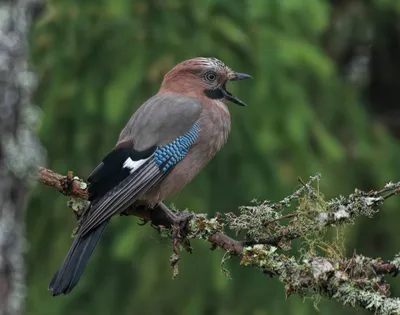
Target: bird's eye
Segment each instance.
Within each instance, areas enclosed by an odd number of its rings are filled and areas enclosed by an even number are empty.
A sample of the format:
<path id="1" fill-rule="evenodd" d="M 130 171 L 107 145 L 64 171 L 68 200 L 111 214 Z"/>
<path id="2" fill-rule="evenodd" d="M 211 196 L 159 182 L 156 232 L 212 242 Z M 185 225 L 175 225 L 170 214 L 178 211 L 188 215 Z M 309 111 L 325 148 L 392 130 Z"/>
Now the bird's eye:
<path id="1" fill-rule="evenodd" d="M 204 75 L 205 80 L 206 78 L 206 81 L 211 82 L 215 81 L 217 77 L 215 72 L 209 71 L 210 72 L 206 72 Z"/>

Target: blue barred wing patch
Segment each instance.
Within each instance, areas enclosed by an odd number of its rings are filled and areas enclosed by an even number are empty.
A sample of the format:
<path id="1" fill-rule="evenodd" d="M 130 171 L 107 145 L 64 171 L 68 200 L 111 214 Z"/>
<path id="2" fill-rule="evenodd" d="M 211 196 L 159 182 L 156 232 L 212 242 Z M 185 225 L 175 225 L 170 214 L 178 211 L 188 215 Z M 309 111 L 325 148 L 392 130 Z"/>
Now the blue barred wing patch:
<path id="1" fill-rule="evenodd" d="M 198 136 L 200 125 L 199 121 L 196 121 L 192 128 L 185 134 L 179 137 L 171 143 L 164 146 L 160 147 L 155 151 L 154 155 L 154 159 L 156 163 L 159 167 L 162 172 L 166 171 L 170 168 L 175 165 L 184 158 L 187 154 L 190 148 L 195 142 Z"/>

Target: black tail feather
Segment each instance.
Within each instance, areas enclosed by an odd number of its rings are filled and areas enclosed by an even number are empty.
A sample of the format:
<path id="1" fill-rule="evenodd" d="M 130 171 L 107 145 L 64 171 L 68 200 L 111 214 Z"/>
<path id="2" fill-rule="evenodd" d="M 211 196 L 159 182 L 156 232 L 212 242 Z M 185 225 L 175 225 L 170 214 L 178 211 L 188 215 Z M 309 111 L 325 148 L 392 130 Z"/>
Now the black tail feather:
<path id="1" fill-rule="evenodd" d="M 94 249 L 99 241 L 109 221 L 107 220 L 80 238 L 79 234 L 73 242 L 61 266 L 53 277 L 49 285 L 49 290 L 51 290 L 54 296 L 62 294 L 68 294 L 75 287 L 82 275 L 86 266 L 90 259 Z"/>

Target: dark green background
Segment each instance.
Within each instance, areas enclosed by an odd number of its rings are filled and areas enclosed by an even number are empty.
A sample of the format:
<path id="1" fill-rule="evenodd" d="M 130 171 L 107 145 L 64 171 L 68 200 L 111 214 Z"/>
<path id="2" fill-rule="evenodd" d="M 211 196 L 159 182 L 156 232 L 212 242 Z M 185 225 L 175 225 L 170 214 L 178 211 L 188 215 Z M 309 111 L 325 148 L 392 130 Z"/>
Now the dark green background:
<path id="1" fill-rule="evenodd" d="M 230 84 L 230 90 L 248 104 L 248 109 L 231 104 L 232 131 L 227 145 L 195 180 L 171 201 L 179 207 L 209 213 L 233 211 L 255 198 L 277 200 L 291 193 L 297 185 L 296 176 L 305 178 L 318 172 L 323 173 L 321 188 L 327 198 L 340 194 L 348 195 L 356 187 L 368 190 L 400 179 L 400 145 L 396 138 L 400 130 L 396 119 L 400 87 L 398 76 L 400 69 L 400 1 L 245 0 L 48 0 L 45 9 L 37 19 L 31 35 L 31 63 L 41 82 L 34 100 L 44 111 L 40 133 L 41 139 L 48 152 L 48 167 L 62 174 L 72 170 L 84 179 L 115 143 L 121 129 L 138 106 L 157 91 L 164 74 L 178 62 L 198 56 L 215 56 L 237 71 L 252 74 L 255 80 Z M 257 270 L 238 266 L 237 259 L 228 263 L 233 279 L 227 280 L 220 272 L 221 251 L 211 252 L 206 242 L 194 241 L 194 254 L 182 254 L 179 277 L 173 281 L 169 264 L 170 244 L 149 227 L 139 227 L 134 217 L 115 218 L 104 236 L 79 285 L 70 295 L 53 298 L 47 290 L 47 284 L 62 260 L 71 242 L 70 235 L 76 221 L 66 205 L 67 199 L 53 189 L 38 185 L 33 192 L 27 213 L 27 248 L 28 288 L 27 315 L 75 314 L 221 314 L 317 314 L 311 302 L 294 296 L 286 300 L 283 287 L 278 281 L 264 276 Z M 400 221 L 399 199 L 392 199 L 374 219 L 361 219 L 346 232 L 346 245 L 350 256 L 356 247 L 359 254 L 389 258 L 400 249 L 398 226 Z M 323 300 L 319 305 L 322 314 L 355 313 L 353 309 L 344 309 L 334 301 Z M 400 286 L 395 278 L 392 293 L 400 295 Z M 370 61 L 363 68 L 361 55 Z"/>

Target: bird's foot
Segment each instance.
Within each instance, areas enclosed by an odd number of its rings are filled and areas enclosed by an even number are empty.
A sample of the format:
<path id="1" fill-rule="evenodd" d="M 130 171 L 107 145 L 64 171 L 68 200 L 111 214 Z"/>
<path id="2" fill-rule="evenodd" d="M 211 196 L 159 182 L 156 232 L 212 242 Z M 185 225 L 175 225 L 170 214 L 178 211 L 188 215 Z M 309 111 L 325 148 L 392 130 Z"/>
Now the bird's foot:
<path id="1" fill-rule="evenodd" d="M 142 220 L 142 226 L 148 222 L 162 234 L 166 232 L 168 236 L 171 236 L 173 243 L 173 252 L 170 258 L 171 267 L 173 268 L 173 278 L 177 277 L 178 271 L 179 251 L 180 247 L 191 253 L 192 251 L 188 237 L 190 230 L 190 222 L 194 215 L 187 211 L 178 212 L 170 209 L 164 204 L 161 202 L 155 206 L 150 206 L 145 202 L 138 201 L 131 207 L 125 210 L 121 215 L 134 215 L 139 216 Z"/>
<path id="2" fill-rule="evenodd" d="M 178 245 L 182 244 L 184 248 L 191 253 L 192 251 L 189 240 L 187 237 L 189 233 L 190 229 L 190 221 L 193 217 L 193 214 L 190 213 L 186 211 L 181 213 L 180 213 L 173 219 L 172 232 L 172 237 L 174 249 L 174 252 L 177 253 L 178 251 Z"/>
<path id="3" fill-rule="evenodd" d="M 171 235 L 173 243 L 173 252 L 170 258 L 170 262 L 173 272 L 173 279 L 177 276 L 179 272 L 178 263 L 180 259 L 179 254 L 179 249 L 181 245 L 188 252 L 192 253 L 192 248 L 189 241 L 188 236 L 190 229 L 190 221 L 193 217 L 193 215 L 187 211 L 179 212 L 175 212 L 171 210 L 163 204 L 161 203 L 158 208 L 166 220 L 167 219 L 169 222 L 169 226 L 171 227 L 172 231 Z"/>
<path id="4" fill-rule="evenodd" d="M 189 230 L 190 225 L 190 221 L 194 215 L 187 211 L 177 212 L 170 210 L 164 203 L 159 203 L 157 208 L 157 210 L 161 210 L 163 217 L 167 219 L 169 224 L 172 229 L 172 236 L 174 251 L 175 255 L 179 253 L 178 246 L 182 244 L 184 248 L 190 252 L 191 252 L 191 249 L 189 241 L 187 237 L 190 229 Z M 154 220 L 152 220 L 154 225 Z"/>

